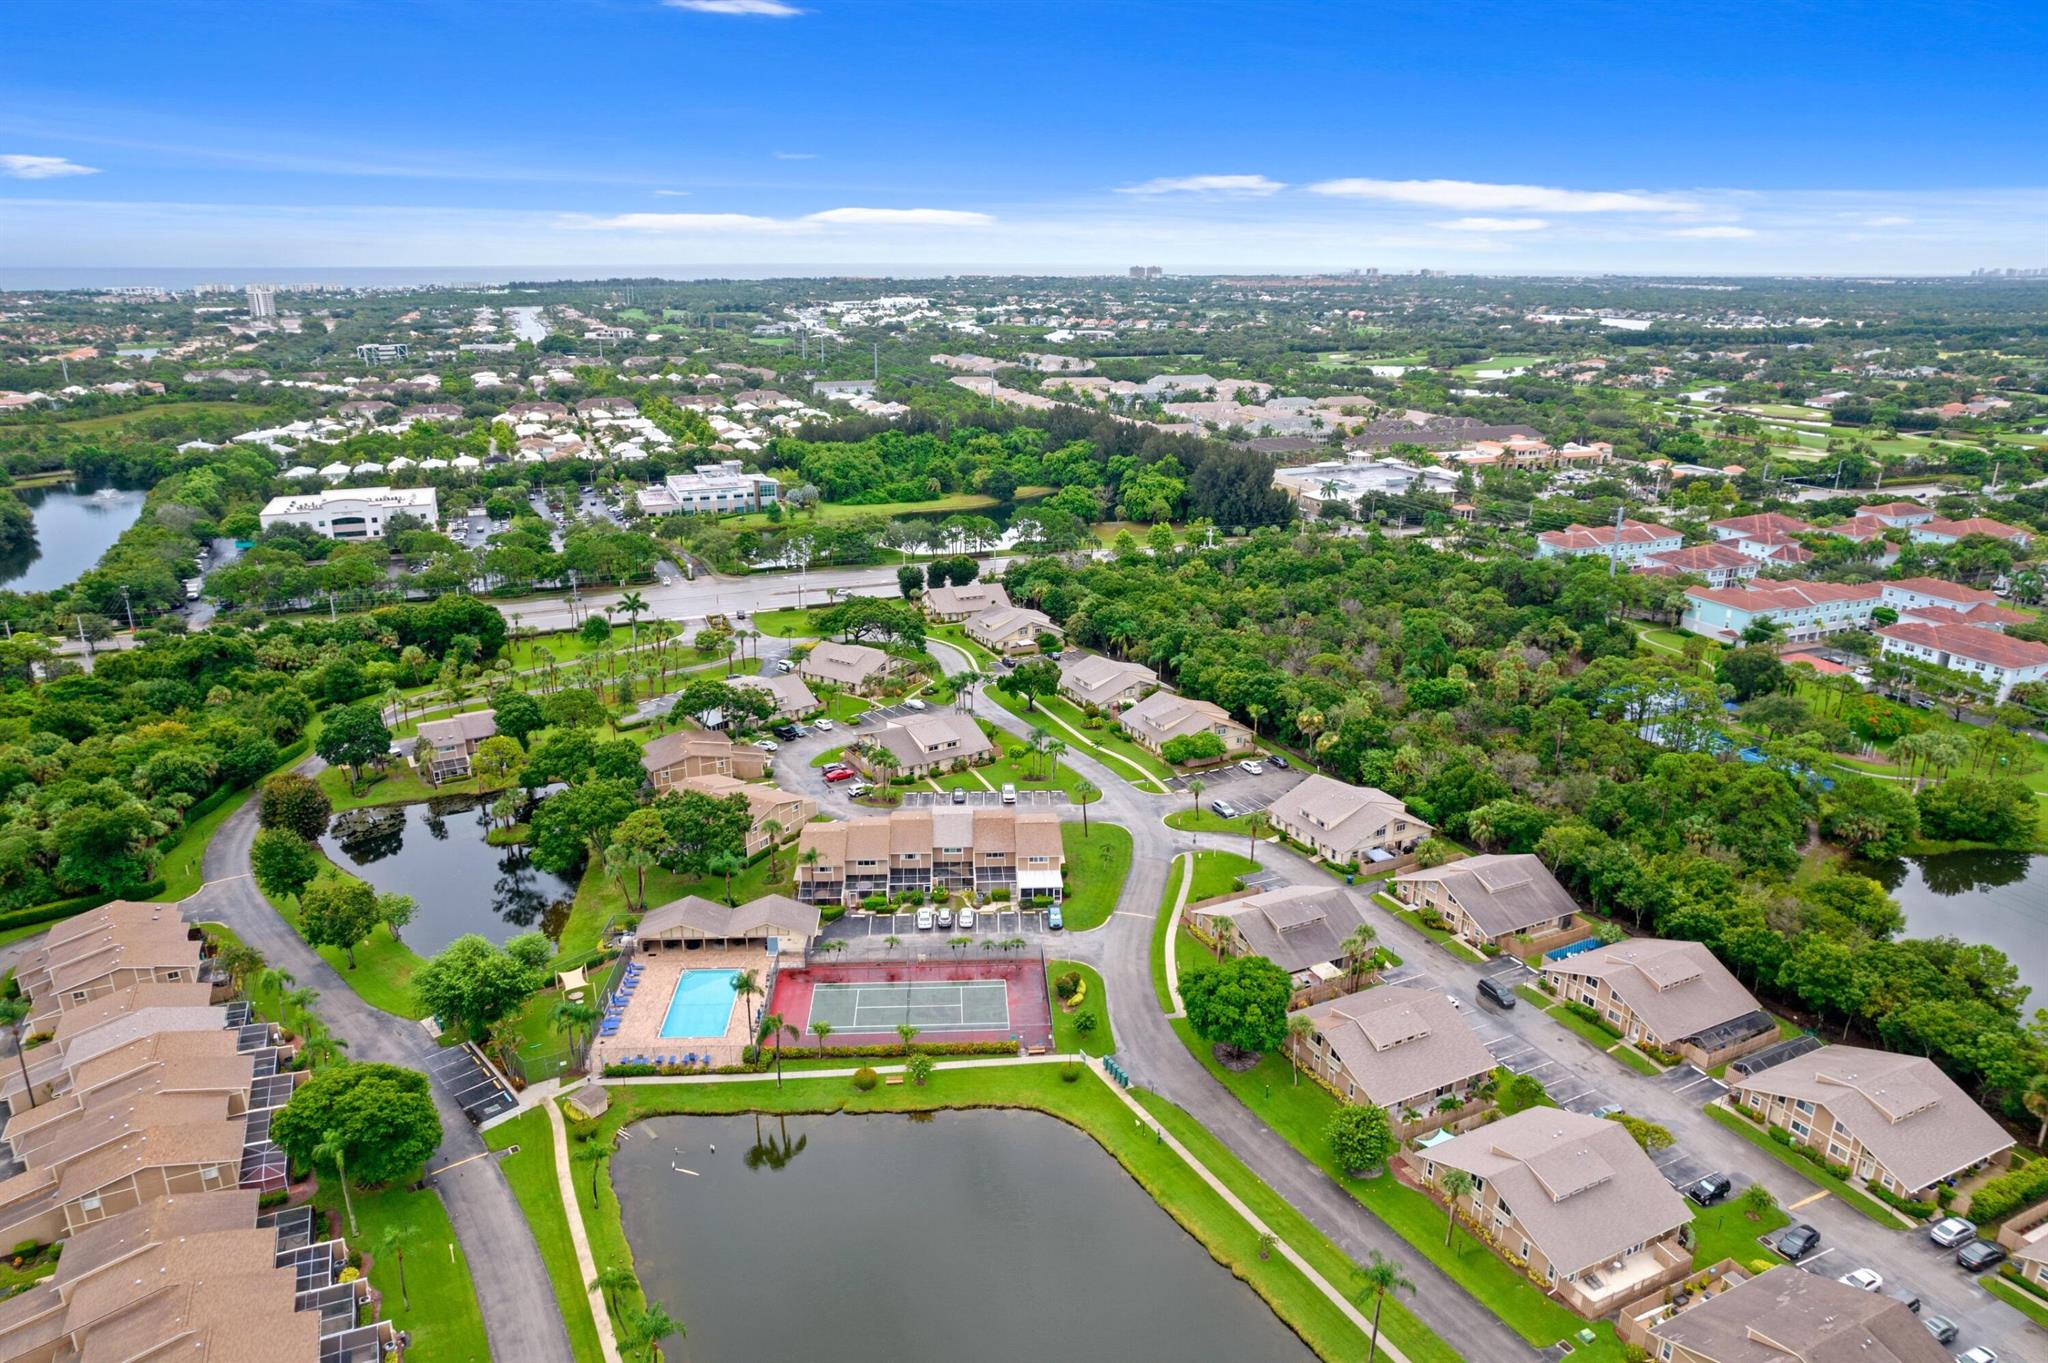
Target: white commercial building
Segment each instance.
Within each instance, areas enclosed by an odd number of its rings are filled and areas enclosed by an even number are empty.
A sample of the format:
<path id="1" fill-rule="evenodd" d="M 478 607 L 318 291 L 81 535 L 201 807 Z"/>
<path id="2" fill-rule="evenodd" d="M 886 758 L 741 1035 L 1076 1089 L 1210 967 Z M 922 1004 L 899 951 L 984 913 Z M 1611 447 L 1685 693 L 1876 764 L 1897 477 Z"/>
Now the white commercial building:
<path id="1" fill-rule="evenodd" d="M 330 539 L 363 540 L 381 537 L 390 519 L 402 513 L 417 517 L 430 526 L 438 525 L 437 495 L 431 487 L 396 489 L 388 487 L 367 487 L 280 496 L 271 500 L 259 516 L 264 529 L 287 524 L 303 525 Z"/>
<path id="2" fill-rule="evenodd" d="M 640 490 L 638 500 L 642 510 L 651 514 L 752 512 L 763 510 L 779 501 L 779 482 L 769 475 L 745 472 L 740 460 L 728 460 L 713 464 L 697 465 L 694 473 L 671 475 L 661 485 Z"/>
<path id="3" fill-rule="evenodd" d="M 409 343 L 372 343 L 359 345 L 354 350 L 359 361 L 366 364 L 388 364 L 407 359 L 409 355 Z"/>
<path id="4" fill-rule="evenodd" d="M 275 288 L 267 285 L 249 285 L 246 291 L 248 316 L 253 319 L 276 317 Z"/>

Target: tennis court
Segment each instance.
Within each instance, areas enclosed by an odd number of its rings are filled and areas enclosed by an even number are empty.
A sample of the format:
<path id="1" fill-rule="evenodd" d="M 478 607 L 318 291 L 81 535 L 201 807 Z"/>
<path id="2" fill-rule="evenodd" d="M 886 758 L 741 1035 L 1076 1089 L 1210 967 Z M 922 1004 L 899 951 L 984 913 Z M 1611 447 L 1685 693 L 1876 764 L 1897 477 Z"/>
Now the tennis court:
<path id="1" fill-rule="evenodd" d="M 1008 983 L 999 979 L 905 983 L 844 982 L 816 984 L 812 987 L 808 1023 L 826 1022 L 838 1033 L 889 1032 L 906 1023 L 924 1032 L 1003 1032 L 1009 1029 Z"/>

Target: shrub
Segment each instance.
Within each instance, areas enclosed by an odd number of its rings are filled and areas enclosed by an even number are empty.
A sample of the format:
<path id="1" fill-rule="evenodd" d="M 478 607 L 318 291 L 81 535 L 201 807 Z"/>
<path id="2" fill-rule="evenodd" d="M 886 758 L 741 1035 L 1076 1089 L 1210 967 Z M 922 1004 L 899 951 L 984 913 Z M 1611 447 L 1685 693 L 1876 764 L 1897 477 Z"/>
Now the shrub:
<path id="1" fill-rule="evenodd" d="M 1333 1117 L 1326 1128 L 1325 1135 L 1339 1168 L 1354 1176 L 1382 1167 L 1395 1150 L 1395 1144 L 1384 1110 L 1373 1104 L 1346 1106 Z"/>
<path id="2" fill-rule="evenodd" d="M 836 921 L 843 917 L 846 911 L 844 904 L 836 904 L 821 905 L 820 912 L 821 922 L 828 923 Z"/>
<path id="3" fill-rule="evenodd" d="M 856 1089 L 862 1092 L 872 1091 L 878 1084 L 880 1077 L 877 1071 L 870 1066 L 861 1066 L 854 1074 L 851 1081 Z"/>
<path id="4" fill-rule="evenodd" d="M 1074 1028 L 1077 1034 L 1085 1037 L 1092 1034 L 1096 1030 L 1098 1023 L 1098 1014 L 1091 1010 L 1077 1015 L 1073 1020 Z"/>
<path id="5" fill-rule="evenodd" d="M 1062 1001 L 1071 999 L 1079 991 L 1082 982 L 1078 971 L 1068 971 L 1056 978 L 1054 988 L 1056 994 Z"/>
<path id="6" fill-rule="evenodd" d="M 1082 1073 L 1083 1067 L 1078 1061 L 1067 1061 L 1061 1066 L 1060 1077 L 1064 1082 L 1073 1083 L 1077 1081 Z"/>
<path id="7" fill-rule="evenodd" d="M 2015 1211 L 2048 1196 L 2048 1159 L 2042 1159 L 2012 1170 L 1988 1182 L 1973 1194 L 1968 1215 L 1980 1226 L 2001 1220 Z"/>
<path id="8" fill-rule="evenodd" d="M 905 1072 L 914 1084 L 921 1087 L 927 1082 L 936 1067 L 928 1055 L 912 1055 L 905 1067 Z"/>

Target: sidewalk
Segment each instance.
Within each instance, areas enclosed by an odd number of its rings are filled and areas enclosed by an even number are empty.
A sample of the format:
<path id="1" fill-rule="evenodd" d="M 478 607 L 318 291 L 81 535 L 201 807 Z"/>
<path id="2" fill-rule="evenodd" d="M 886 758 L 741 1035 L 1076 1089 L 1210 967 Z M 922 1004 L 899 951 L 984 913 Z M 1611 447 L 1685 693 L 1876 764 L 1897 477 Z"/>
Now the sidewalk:
<path id="1" fill-rule="evenodd" d="M 603 1293 L 590 1285 L 595 1279 L 598 1271 L 588 1242 L 581 1203 L 577 1196 L 570 1160 L 565 1124 L 558 1105 L 550 1101 L 543 1104 L 548 1113 L 559 1192 L 563 1202 L 580 1278 L 585 1286 L 605 1363 L 622 1363 L 617 1339 Z"/>

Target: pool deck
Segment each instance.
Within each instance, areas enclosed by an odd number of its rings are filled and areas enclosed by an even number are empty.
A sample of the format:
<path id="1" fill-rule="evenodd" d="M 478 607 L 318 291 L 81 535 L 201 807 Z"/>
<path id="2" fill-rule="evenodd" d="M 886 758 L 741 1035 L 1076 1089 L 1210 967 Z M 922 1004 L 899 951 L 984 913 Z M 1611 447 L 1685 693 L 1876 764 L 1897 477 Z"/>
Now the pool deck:
<path id="1" fill-rule="evenodd" d="M 754 969 L 764 984 L 777 959 L 758 948 L 709 947 L 666 950 L 650 945 L 635 956 L 643 968 L 632 999 L 627 1003 L 617 1033 L 597 1040 L 592 1055 L 592 1070 L 601 1073 L 604 1065 L 624 1063 L 634 1056 L 662 1057 L 709 1056 L 711 1066 L 740 1064 L 742 1050 L 753 1040 L 747 1006 L 736 999 L 722 1038 L 666 1038 L 660 1035 L 678 980 L 684 971 Z M 757 1015 L 766 1000 L 758 996 L 751 1003 Z"/>

